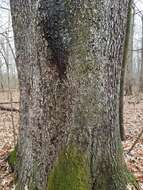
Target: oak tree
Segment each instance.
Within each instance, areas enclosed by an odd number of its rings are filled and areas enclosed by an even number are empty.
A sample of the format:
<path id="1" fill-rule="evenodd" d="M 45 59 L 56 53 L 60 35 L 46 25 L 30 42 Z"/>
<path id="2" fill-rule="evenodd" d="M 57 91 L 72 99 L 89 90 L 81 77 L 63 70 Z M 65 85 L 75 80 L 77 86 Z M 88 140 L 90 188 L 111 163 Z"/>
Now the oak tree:
<path id="1" fill-rule="evenodd" d="M 11 0 L 11 9 L 16 51 L 16 61 L 19 79 L 20 95 L 20 128 L 17 155 L 17 190 L 31 189 L 38 190 L 86 190 L 90 189 L 95 190 L 125 190 L 127 183 L 121 144 L 119 124 L 119 102 L 121 70 L 124 51 L 124 45 L 126 33 L 128 9 L 130 0 L 67 0 Z"/>

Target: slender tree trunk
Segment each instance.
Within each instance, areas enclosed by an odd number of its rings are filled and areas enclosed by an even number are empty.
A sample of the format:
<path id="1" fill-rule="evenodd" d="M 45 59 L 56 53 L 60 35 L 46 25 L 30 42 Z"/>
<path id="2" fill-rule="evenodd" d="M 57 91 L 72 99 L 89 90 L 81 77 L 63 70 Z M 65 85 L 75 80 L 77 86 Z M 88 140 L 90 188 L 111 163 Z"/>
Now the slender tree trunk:
<path id="1" fill-rule="evenodd" d="M 127 15 L 129 4 L 128 0 L 92 1 L 68 1 L 64 0 L 56 1 L 41 0 L 37 2 L 24 0 L 11 0 L 11 6 L 16 48 L 18 75 L 19 75 L 21 104 L 20 135 L 18 145 L 18 171 L 17 190 L 29 189 L 46 190 L 86 190 L 90 189 L 97 190 L 110 190 L 115 189 L 122 190 L 126 189 L 126 179 L 122 154 L 119 127 L 119 94 L 120 78 L 124 48 L 124 44 L 126 32 Z"/>
<path id="2" fill-rule="evenodd" d="M 132 90 L 133 84 L 133 50 L 132 52 L 133 48 L 133 43 L 134 27 L 134 18 L 135 12 L 133 8 L 132 11 L 130 18 L 131 21 L 130 22 L 129 40 L 129 44 L 128 47 L 129 45 L 128 51 L 126 63 L 125 79 L 125 94 L 128 96 L 133 94 Z"/>
<path id="3" fill-rule="evenodd" d="M 1 63 L 0 68 L 0 90 L 3 91 L 4 90 L 4 86 L 3 81 L 4 80 L 3 77 L 2 64 L 2 60 L 0 58 L 0 65 Z"/>
<path id="4" fill-rule="evenodd" d="M 124 44 L 124 51 L 122 65 L 121 74 L 120 85 L 120 89 L 119 106 L 119 117 L 120 133 L 121 139 L 122 141 L 125 140 L 124 122 L 123 118 L 124 102 L 124 92 L 125 88 L 123 87 L 125 87 L 124 82 L 125 84 L 125 74 L 126 68 L 131 68 L 131 64 L 133 63 L 129 62 L 132 60 L 128 58 L 130 57 L 128 56 L 132 56 L 130 51 L 130 54 L 129 52 L 129 48 L 128 48 L 130 43 L 133 39 L 132 40 L 133 35 L 131 35 L 131 24 L 132 26 L 131 17 L 132 11 L 131 6 L 131 2 L 132 2 L 131 0 L 129 4 L 130 6 L 128 10 L 127 22 L 126 35 L 126 36 Z M 131 75 L 132 73 L 129 74 L 130 78 L 129 77 L 128 81 L 130 83 L 126 84 L 130 86 L 131 79 Z M 131 73 L 131 70 L 130 71 Z"/>
<path id="5" fill-rule="evenodd" d="M 140 76 L 139 83 L 139 92 L 143 93 L 143 50 L 142 52 L 141 56 L 142 54 L 142 58 L 141 61 L 142 59 L 141 64 Z M 143 47 L 143 16 L 142 18 L 142 49 Z"/>

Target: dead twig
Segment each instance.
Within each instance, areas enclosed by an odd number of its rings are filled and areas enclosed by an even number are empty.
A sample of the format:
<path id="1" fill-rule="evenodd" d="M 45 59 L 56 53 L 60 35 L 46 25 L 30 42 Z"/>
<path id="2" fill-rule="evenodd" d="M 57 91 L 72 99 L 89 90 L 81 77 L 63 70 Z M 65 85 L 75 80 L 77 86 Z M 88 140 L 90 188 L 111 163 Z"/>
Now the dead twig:
<path id="1" fill-rule="evenodd" d="M 127 154 L 129 154 L 133 149 L 138 142 L 141 137 L 143 133 L 143 127 L 142 129 L 138 136 L 131 147 L 128 151 Z"/>
<path id="2" fill-rule="evenodd" d="M 10 103 L 15 104 L 19 104 L 19 102 L 0 102 L 1 106 L 3 104 L 12 104 Z"/>
<path id="3" fill-rule="evenodd" d="M 2 106 L 0 106 L 0 110 L 3 111 L 18 112 L 19 112 L 19 110 L 15 108 L 9 108 Z"/>

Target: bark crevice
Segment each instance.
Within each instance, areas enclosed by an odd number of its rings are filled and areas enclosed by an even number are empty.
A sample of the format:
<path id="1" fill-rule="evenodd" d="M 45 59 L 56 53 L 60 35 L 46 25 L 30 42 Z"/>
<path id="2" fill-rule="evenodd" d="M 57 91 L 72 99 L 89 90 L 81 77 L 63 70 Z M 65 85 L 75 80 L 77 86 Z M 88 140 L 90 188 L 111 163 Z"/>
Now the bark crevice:
<path id="1" fill-rule="evenodd" d="M 68 16 L 67 9 L 64 7 L 66 6 L 64 1 L 53 1 L 53 3 L 42 0 L 39 2 L 38 11 L 38 25 L 41 29 L 42 34 L 43 32 L 43 37 L 47 42 L 47 50 L 50 51 L 51 57 L 49 61 L 49 64 L 54 65 L 56 65 L 57 71 L 59 75 L 59 79 L 61 80 L 67 78 L 66 75 L 66 70 L 68 65 L 69 49 L 70 38 L 69 37 L 69 25 L 67 20 Z"/>

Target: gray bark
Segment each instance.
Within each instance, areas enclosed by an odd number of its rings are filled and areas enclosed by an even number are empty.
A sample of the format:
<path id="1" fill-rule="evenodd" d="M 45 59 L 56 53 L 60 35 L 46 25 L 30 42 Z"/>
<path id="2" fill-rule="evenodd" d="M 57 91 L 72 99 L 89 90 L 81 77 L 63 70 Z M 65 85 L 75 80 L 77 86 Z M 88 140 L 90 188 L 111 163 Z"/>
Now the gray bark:
<path id="1" fill-rule="evenodd" d="M 18 145 L 18 176 L 17 189 L 22 190 L 26 187 L 41 190 L 49 189 L 60 190 L 66 189 L 59 179 L 58 189 L 53 181 L 52 177 L 50 177 L 60 153 L 64 150 L 68 152 L 68 147 L 73 147 L 88 157 L 90 171 L 91 185 L 93 190 L 104 189 L 109 190 L 113 189 L 126 190 L 126 181 L 123 172 L 122 154 L 119 127 L 119 91 L 122 61 L 123 57 L 125 36 L 126 32 L 127 16 L 129 0 L 91 1 L 68 1 L 62 0 L 58 1 L 50 0 L 52 1 L 42 0 L 37 1 L 17 0 L 18 1 L 11 0 L 12 19 L 15 38 L 18 74 L 19 78 L 21 103 L 20 130 L 20 135 Z M 77 187 L 68 185 L 69 190 Z M 55 172 L 54 176 L 60 175 Z"/>
<path id="2" fill-rule="evenodd" d="M 141 65 L 140 75 L 139 84 L 139 92 L 143 93 L 143 50 L 142 53 L 141 58 L 142 56 L 141 62 L 142 60 Z M 143 16 L 142 18 L 142 49 L 143 47 Z"/>
<path id="3" fill-rule="evenodd" d="M 129 43 L 128 47 L 129 45 L 128 51 L 126 63 L 125 79 L 125 95 L 132 95 L 133 91 L 132 93 L 133 83 L 133 50 L 132 52 L 133 48 L 133 44 L 134 28 L 134 18 L 135 12 L 133 8 L 131 15 L 130 16 L 129 35 Z"/>
<path id="4" fill-rule="evenodd" d="M 129 93 L 130 92 L 126 89 L 131 89 L 131 93 L 132 91 L 131 81 L 132 75 L 132 54 L 131 49 L 133 48 L 128 48 L 133 46 L 133 18 L 132 13 L 131 2 L 133 1 L 130 1 L 130 6 L 128 10 L 127 23 L 126 31 L 126 35 L 124 45 L 124 52 L 123 56 L 121 72 L 120 87 L 119 107 L 119 116 L 120 134 L 122 142 L 124 140 L 125 140 L 124 122 L 123 116 L 124 104 L 124 90 Z M 127 69 L 128 71 L 131 74 L 127 74 Z M 130 68 L 130 72 L 129 70 Z"/>

